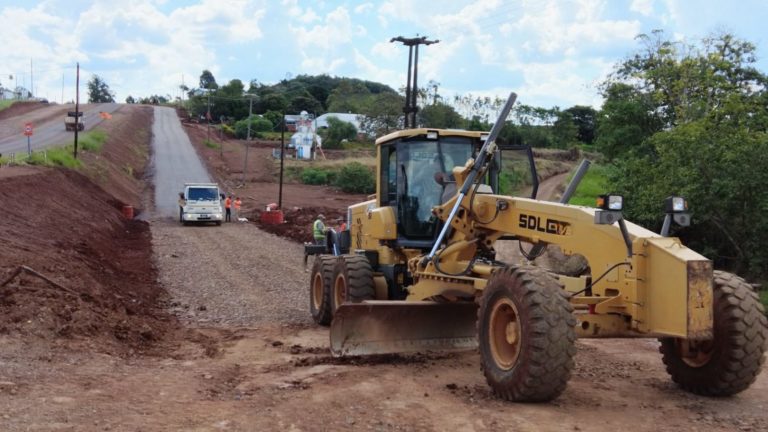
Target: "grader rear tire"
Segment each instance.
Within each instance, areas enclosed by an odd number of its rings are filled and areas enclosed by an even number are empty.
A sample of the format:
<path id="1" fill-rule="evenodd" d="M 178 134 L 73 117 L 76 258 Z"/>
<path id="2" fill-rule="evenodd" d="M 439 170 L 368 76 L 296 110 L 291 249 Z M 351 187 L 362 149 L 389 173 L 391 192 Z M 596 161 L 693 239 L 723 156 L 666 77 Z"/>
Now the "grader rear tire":
<path id="1" fill-rule="evenodd" d="M 310 310 L 313 320 L 318 324 L 325 326 L 330 325 L 332 318 L 331 294 L 333 278 L 333 269 L 335 261 L 335 257 L 326 255 L 317 255 L 312 266 L 310 281 Z"/>
<path id="2" fill-rule="evenodd" d="M 520 402 L 542 402 L 554 399 L 565 389 L 574 365 L 576 320 L 573 315 L 573 309 L 558 282 L 542 271 L 533 267 L 505 268 L 494 273 L 484 291 L 478 314 L 478 336 L 481 358 L 481 367 L 488 383 L 495 393 L 503 399 Z"/>
<path id="3" fill-rule="evenodd" d="M 372 269 L 366 257 L 359 255 L 341 255 L 336 262 L 333 271 L 333 288 L 331 298 L 333 312 L 342 304 L 346 302 L 350 302 L 357 303 L 362 301 L 375 299 L 375 289 Z"/>
<path id="4" fill-rule="evenodd" d="M 661 338 L 660 352 L 667 371 L 680 387 L 695 394 L 720 397 L 733 395 L 747 389 L 755 380 L 765 359 L 764 354 L 768 340 L 768 322 L 756 292 L 741 277 L 721 271 L 715 271 L 713 288 L 714 338 L 708 341 L 691 341 L 675 338 Z"/>

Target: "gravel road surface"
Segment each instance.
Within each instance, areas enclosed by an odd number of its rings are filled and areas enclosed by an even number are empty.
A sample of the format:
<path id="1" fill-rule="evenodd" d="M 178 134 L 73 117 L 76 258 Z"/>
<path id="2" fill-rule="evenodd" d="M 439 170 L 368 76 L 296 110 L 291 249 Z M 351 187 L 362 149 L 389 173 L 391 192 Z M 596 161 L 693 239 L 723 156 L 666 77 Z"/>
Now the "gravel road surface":
<path id="1" fill-rule="evenodd" d="M 66 106 L 67 110 L 62 110 L 62 115 L 51 118 L 40 124 L 34 124 L 34 133 L 30 140 L 30 146 L 33 151 L 73 142 L 75 133 L 65 130 L 63 115 L 69 110 L 74 111 L 74 105 Z M 22 134 L 24 124 L 31 115 L 5 120 L 7 123 L 18 124 L 18 133 L 10 136 L 6 136 L 0 140 L 0 153 L 7 155 L 14 153 L 26 153 L 28 148 L 27 137 Z M 103 112 L 112 113 L 122 105 L 115 103 L 105 103 L 103 104 L 95 104 L 81 105 L 80 109 L 84 114 L 85 131 L 89 131 L 104 120 L 98 113 Z M 47 109 L 58 110 L 63 106 L 52 106 Z"/>
<path id="2" fill-rule="evenodd" d="M 183 190 L 184 182 L 211 182 L 210 177 L 194 149 L 187 135 L 183 130 L 175 110 L 168 107 L 155 107 L 153 129 L 153 160 L 155 191 L 155 212 L 158 217 L 176 217 L 178 213 L 178 193 Z"/>
<path id="3" fill-rule="evenodd" d="M 155 209 L 152 226 L 154 257 L 159 269 L 160 279 L 171 296 L 171 307 L 174 313 L 192 325 L 215 326 L 252 326 L 259 322 L 310 323 L 306 290 L 308 274 L 303 271 L 301 261 L 303 255 L 302 246 L 260 230 L 251 224 L 227 223 L 221 226 L 182 226 L 176 221 L 178 193 L 186 182 L 208 182 L 210 177 L 184 131 L 174 109 L 156 106 L 153 130 L 154 177 L 155 185 Z"/>
<path id="4" fill-rule="evenodd" d="M 302 270 L 301 258 L 304 253 L 300 245 L 257 229 L 252 224 L 226 223 L 221 226 L 184 226 L 165 219 L 155 221 L 152 226 L 155 260 L 160 270 L 160 280 L 172 297 L 171 309 L 176 315 L 192 325 L 214 326 L 249 327 L 266 322 L 309 324 L 307 285 L 310 275 Z"/>

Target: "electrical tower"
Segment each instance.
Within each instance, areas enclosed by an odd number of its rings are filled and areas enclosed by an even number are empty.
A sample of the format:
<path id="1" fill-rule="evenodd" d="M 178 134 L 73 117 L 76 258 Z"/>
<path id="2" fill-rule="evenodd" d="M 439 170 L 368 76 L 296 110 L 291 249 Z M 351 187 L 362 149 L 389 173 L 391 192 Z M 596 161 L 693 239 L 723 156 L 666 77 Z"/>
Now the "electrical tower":
<path id="1" fill-rule="evenodd" d="M 416 126 L 416 114 L 418 110 L 417 103 L 418 88 L 417 84 L 418 66 L 418 59 L 419 45 L 431 45 L 439 42 L 439 40 L 427 40 L 426 36 L 410 38 L 399 36 L 391 39 L 390 42 L 400 42 L 404 45 L 409 47 L 409 55 L 407 81 L 405 92 L 406 96 L 405 106 L 403 110 L 405 115 L 404 120 L 404 128 L 411 128 Z"/>

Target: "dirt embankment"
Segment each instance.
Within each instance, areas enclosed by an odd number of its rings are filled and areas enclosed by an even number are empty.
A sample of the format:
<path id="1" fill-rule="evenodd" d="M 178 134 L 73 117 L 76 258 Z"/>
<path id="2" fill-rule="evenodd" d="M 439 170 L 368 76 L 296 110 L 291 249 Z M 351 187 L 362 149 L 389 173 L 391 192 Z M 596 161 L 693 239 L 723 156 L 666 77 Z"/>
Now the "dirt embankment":
<path id="1" fill-rule="evenodd" d="M 123 217 L 121 210 L 125 203 L 140 205 L 140 179 L 147 159 L 148 135 L 135 134 L 133 125 L 151 121 L 151 112 L 135 106 L 120 113 L 108 127 L 109 138 L 100 154 L 80 153 L 86 165 L 82 172 L 38 167 L 0 167 L 0 194 L 4 215 L 0 222 L 0 281 L 5 281 L 21 266 L 27 266 L 51 279 L 53 284 L 23 271 L 0 288 L 0 335 L 23 338 L 27 342 L 42 340 L 64 345 L 80 342 L 99 351 L 122 353 L 147 348 L 173 324 L 170 315 L 157 307 L 162 293 L 155 287 L 156 271 L 151 263 L 151 240 L 148 224 L 137 220 L 129 221 Z M 143 147 L 142 153 L 131 149 L 134 145 Z"/>

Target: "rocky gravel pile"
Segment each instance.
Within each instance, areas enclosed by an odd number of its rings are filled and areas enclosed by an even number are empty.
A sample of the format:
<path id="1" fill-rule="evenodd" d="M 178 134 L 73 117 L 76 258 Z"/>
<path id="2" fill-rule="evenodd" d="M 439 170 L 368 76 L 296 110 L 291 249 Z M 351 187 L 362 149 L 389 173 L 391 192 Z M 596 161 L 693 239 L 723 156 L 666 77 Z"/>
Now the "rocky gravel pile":
<path id="1" fill-rule="evenodd" d="M 152 223 L 154 259 L 160 274 L 160 282 L 170 294 L 170 310 L 184 321 L 194 325 L 211 326 L 256 326 L 262 323 L 310 324 L 308 288 L 309 273 L 305 272 L 302 264 L 303 250 L 301 245 L 262 231 L 248 223 L 226 223 L 220 227 L 212 226 L 184 226 L 169 220 L 159 220 Z"/>

